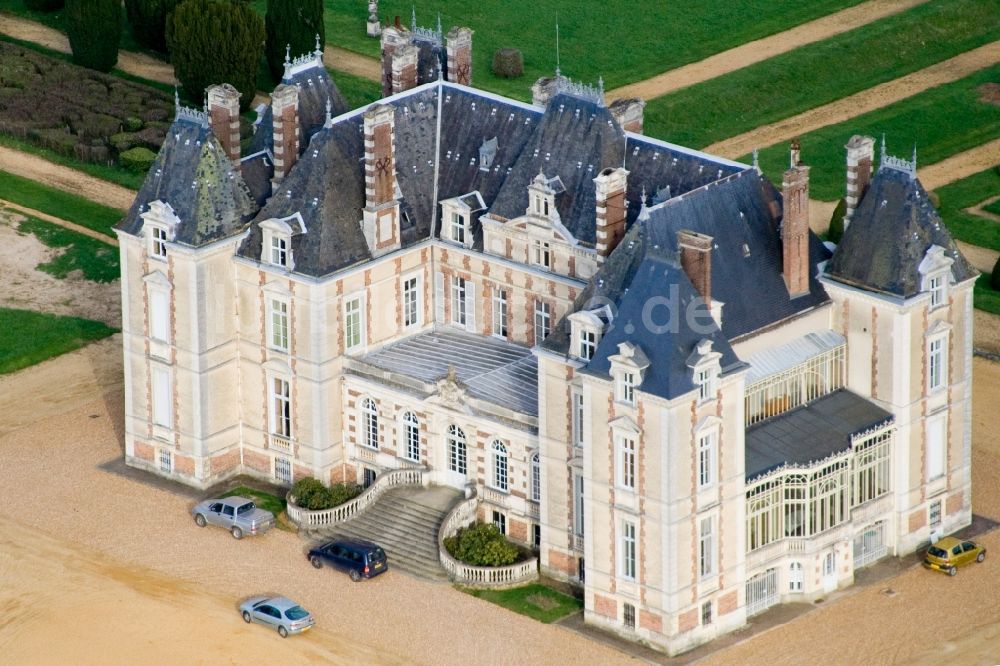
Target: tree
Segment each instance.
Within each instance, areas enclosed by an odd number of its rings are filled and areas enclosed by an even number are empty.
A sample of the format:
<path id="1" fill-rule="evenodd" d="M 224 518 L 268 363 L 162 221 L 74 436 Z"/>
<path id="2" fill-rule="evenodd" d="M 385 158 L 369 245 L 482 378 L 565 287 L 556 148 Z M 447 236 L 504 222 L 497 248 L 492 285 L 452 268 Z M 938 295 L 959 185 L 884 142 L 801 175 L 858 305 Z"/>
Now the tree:
<path id="1" fill-rule="evenodd" d="M 241 109 L 245 111 L 251 107 L 256 90 L 256 76 L 263 51 L 265 32 L 263 19 L 246 3 L 223 0 L 186 0 L 178 5 L 167 21 L 167 41 L 176 76 L 189 96 L 201 100 L 207 87 L 214 84 L 231 83 L 241 94 Z"/>
<path id="2" fill-rule="evenodd" d="M 117 62 L 119 45 L 121 34 L 121 0 L 66 0 L 65 11 L 65 25 L 73 56 L 73 60 L 76 64 L 103 72 L 109 72 Z"/>
<path id="3" fill-rule="evenodd" d="M 283 66 L 287 47 L 293 57 L 315 51 L 316 35 L 319 35 L 321 45 L 325 43 L 325 28 L 323 20 L 323 0 L 267 0 L 266 22 L 266 55 L 269 69 L 274 80 L 279 81 L 283 74 Z"/>
<path id="4" fill-rule="evenodd" d="M 166 35 L 166 21 L 168 16 L 181 0 L 125 0 L 126 15 L 134 37 L 139 43 L 148 48 L 161 52 L 167 52 Z"/>
<path id="5" fill-rule="evenodd" d="M 846 200 L 842 198 L 836 207 L 832 215 L 828 230 L 827 237 L 830 242 L 839 244 L 844 231 L 844 217 L 846 213 Z"/>
<path id="6" fill-rule="evenodd" d="M 52 12 L 63 8 L 65 3 L 64 0 L 24 0 L 25 7 L 31 10 L 45 12 Z"/>
<path id="7" fill-rule="evenodd" d="M 999 257 L 993 268 L 990 278 L 990 285 L 993 290 L 1000 292 L 1000 257 Z"/>

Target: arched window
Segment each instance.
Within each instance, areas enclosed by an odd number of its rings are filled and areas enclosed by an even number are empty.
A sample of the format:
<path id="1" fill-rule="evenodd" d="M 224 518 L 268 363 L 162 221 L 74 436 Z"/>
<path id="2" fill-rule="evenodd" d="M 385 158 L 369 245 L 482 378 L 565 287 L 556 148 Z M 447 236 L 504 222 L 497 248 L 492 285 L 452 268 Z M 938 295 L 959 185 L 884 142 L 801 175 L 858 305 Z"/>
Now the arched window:
<path id="1" fill-rule="evenodd" d="M 370 448 L 378 449 L 378 416 L 375 403 L 371 398 L 366 398 L 362 404 L 362 415 L 363 441 L 364 445 Z"/>
<path id="2" fill-rule="evenodd" d="M 540 487 L 541 483 L 540 464 L 539 454 L 537 452 L 531 455 L 531 500 L 538 503 L 540 500 Z"/>
<path id="3" fill-rule="evenodd" d="M 418 420 L 414 413 L 410 412 L 406 412 L 403 417 L 403 435 L 404 443 L 403 450 L 406 458 L 412 461 L 419 462 L 420 458 L 420 447 L 419 424 Z"/>
<path id="4" fill-rule="evenodd" d="M 509 478 L 508 457 L 506 448 L 500 440 L 493 440 L 492 445 L 493 471 L 493 487 L 504 492 L 508 492 L 509 482 Z"/>
<path id="5" fill-rule="evenodd" d="M 449 469 L 460 474 L 467 474 L 467 467 L 466 439 L 464 433 L 457 425 L 451 425 L 448 430 L 449 448 Z"/>

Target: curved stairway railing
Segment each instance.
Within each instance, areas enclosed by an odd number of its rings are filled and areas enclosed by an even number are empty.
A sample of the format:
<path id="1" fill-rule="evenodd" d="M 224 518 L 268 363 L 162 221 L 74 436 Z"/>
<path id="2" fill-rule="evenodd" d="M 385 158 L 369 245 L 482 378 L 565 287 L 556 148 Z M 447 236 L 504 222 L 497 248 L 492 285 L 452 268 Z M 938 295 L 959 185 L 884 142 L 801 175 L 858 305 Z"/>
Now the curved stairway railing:
<path id="1" fill-rule="evenodd" d="M 309 510 L 295 505 L 293 496 L 289 493 L 287 497 L 287 515 L 292 522 L 300 528 L 310 529 L 332 525 L 347 521 L 363 511 L 376 502 L 383 493 L 390 489 L 402 486 L 423 486 L 424 470 L 419 468 L 404 468 L 385 472 L 377 477 L 370 487 L 355 498 L 335 507 L 323 510 Z"/>

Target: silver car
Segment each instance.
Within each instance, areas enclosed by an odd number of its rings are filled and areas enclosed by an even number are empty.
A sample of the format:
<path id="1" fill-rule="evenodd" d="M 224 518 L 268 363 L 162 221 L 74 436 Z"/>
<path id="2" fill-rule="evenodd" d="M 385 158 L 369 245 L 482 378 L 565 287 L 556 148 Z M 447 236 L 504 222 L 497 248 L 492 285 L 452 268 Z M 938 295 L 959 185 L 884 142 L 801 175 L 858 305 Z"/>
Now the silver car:
<path id="1" fill-rule="evenodd" d="M 241 604 L 240 611 L 244 621 L 248 623 L 257 622 L 276 628 L 280 636 L 284 638 L 291 634 L 298 634 L 309 630 L 315 623 L 314 617 L 295 602 L 285 597 L 254 597 Z"/>
<path id="2" fill-rule="evenodd" d="M 253 501 L 244 497 L 237 496 L 218 499 L 209 499 L 199 503 L 192 510 L 192 514 L 197 525 L 203 527 L 208 524 L 219 525 L 229 530 L 234 538 L 240 539 L 246 534 L 255 535 L 265 532 L 275 525 L 275 517 L 271 512 L 257 508 Z"/>

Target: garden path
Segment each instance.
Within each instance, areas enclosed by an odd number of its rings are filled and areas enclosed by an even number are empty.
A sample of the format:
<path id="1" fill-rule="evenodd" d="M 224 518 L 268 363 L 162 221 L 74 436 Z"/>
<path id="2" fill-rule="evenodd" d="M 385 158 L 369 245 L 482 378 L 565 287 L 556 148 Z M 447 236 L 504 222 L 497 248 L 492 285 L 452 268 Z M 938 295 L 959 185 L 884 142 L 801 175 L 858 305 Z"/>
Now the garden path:
<path id="1" fill-rule="evenodd" d="M 113 183 L 49 161 L 35 155 L 0 145 L 0 169 L 83 197 L 110 207 L 125 210 L 130 208 L 137 192 Z"/>
<path id="2" fill-rule="evenodd" d="M 965 212 L 999 222 L 1000 222 L 1000 216 L 984 209 L 985 207 L 999 200 L 1000 200 L 1000 196 L 995 196 L 987 199 L 974 206 L 964 209 Z"/>
<path id="3" fill-rule="evenodd" d="M 648 100 L 691 85 L 740 69 L 811 43 L 864 26 L 875 21 L 925 3 L 928 0 L 870 0 L 860 4 L 755 41 L 749 42 L 693 63 L 669 71 L 650 78 L 609 91 L 606 96 L 609 102 L 615 99 L 636 97 Z"/>
<path id="4" fill-rule="evenodd" d="M 886 106 L 934 87 L 958 80 L 1000 61 L 1000 40 L 998 40 L 915 72 L 777 122 L 758 127 L 750 131 L 707 146 L 703 150 L 708 153 L 733 158 L 750 153 L 755 148 L 762 148 L 807 133 L 824 126 L 841 122 Z"/>
<path id="5" fill-rule="evenodd" d="M 327 45 L 324 50 L 324 64 L 329 68 L 376 82 L 381 82 L 382 73 L 380 61 L 375 58 L 363 55 L 338 47 Z"/>
<path id="6" fill-rule="evenodd" d="M 116 247 L 120 244 L 116 239 L 88 228 L 66 220 L 51 215 L 35 209 L 29 208 L 0 198 L 0 210 L 7 208 L 14 210 L 20 213 L 34 217 L 60 226 L 90 237 Z"/>
<path id="7" fill-rule="evenodd" d="M 989 142 L 950 157 L 925 167 L 920 167 L 918 162 L 918 173 L 921 183 L 929 191 L 967 177 L 991 167 L 1000 166 L 1000 138 Z"/>

